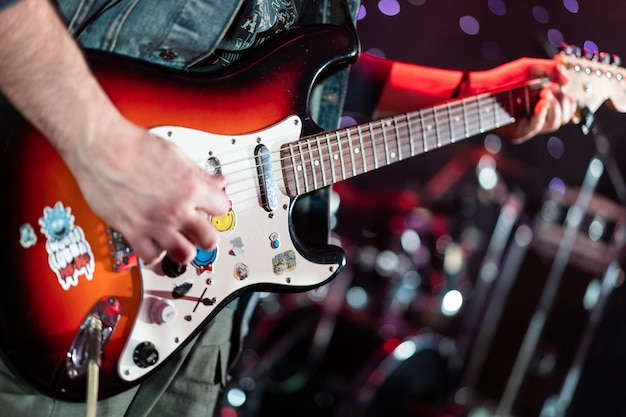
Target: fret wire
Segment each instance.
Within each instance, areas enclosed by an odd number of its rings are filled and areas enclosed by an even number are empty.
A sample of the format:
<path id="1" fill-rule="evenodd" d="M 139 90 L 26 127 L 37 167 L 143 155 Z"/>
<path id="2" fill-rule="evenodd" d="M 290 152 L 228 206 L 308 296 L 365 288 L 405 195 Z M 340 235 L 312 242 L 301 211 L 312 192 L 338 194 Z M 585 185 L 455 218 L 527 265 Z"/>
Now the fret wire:
<path id="1" fill-rule="evenodd" d="M 464 126 L 464 134 L 465 138 L 469 138 L 468 125 L 467 109 L 466 105 L 467 101 L 465 99 L 461 101 Z"/>
<path id="2" fill-rule="evenodd" d="M 345 167 L 343 151 L 343 147 L 341 145 L 341 139 L 338 131 L 335 134 L 337 142 L 338 147 L 338 151 L 340 163 L 342 179 L 345 180 L 346 178 Z"/>
<path id="3" fill-rule="evenodd" d="M 386 165 L 390 165 L 389 155 L 388 142 L 385 127 L 385 121 L 380 119 L 379 123 L 381 130 L 383 141 L 384 148 L 385 160 Z"/>
<path id="4" fill-rule="evenodd" d="M 356 128 L 360 146 L 361 152 L 362 165 L 363 171 L 364 173 L 368 172 L 367 166 L 367 162 L 365 152 L 365 147 L 363 143 L 363 138 L 361 129 L 360 125 L 357 125 Z"/>
<path id="5" fill-rule="evenodd" d="M 307 140 L 307 144 L 308 152 L 310 163 L 311 170 L 314 190 L 316 190 L 319 188 L 317 183 L 316 164 L 317 161 L 313 158 L 313 153 L 310 140 Z"/>
<path id="6" fill-rule="evenodd" d="M 468 117 L 468 121 L 469 137 L 471 137 L 477 134 L 482 132 L 482 116 L 480 110 L 480 104 L 475 97 L 471 102 L 473 106 L 470 110 Z"/>
<path id="7" fill-rule="evenodd" d="M 444 104 L 437 107 L 438 116 L 438 120 L 440 127 L 440 141 L 441 147 L 452 143 L 452 132 L 451 123 L 448 106 Z M 444 123 L 446 118 L 448 119 L 448 123 Z M 443 116 L 444 120 L 441 120 Z"/>
<path id="8" fill-rule="evenodd" d="M 420 125 L 422 136 L 422 143 L 423 153 L 424 153 L 428 152 L 427 137 L 426 131 L 424 123 L 424 118 L 423 111 L 419 110 L 419 117 Z"/>
<path id="9" fill-rule="evenodd" d="M 481 103 L 481 99 L 480 97 L 476 97 L 476 103 L 478 107 L 478 132 L 483 133 L 485 132 L 485 123 L 483 120 L 483 111 Z"/>
<path id="10" fill-rule="evenodd" d="M 299 154 L 302 165 L 301 166 L 301 172 L 303 173 L 304 191 L 304 192 L 308 192 L 310 191 L 308 181 L 308 175 L 306 171 L 306 163 L 304 159 L 304 152 L 302 148 L 302 143 L 298 141 Z"/>
<path id="11" fill-rule="evenodd" d="M 493 108 L 495 128 L 498 128 L 500 125 L 498 117 L 499 109 L 499 102 L 497 98 L 499 96 L 495 96 L 494 94 L 493 107 Z"/>
<path id="12" fill-rule="evenodd" d="M 335 163 L 334 154 L 333 156 L 332 148 L 332 144 L 330 138 L 330 136 L 327 132 L 325 135 L 327 144 L 328 146 L 328 155 L 330 164 L 331 172 L 332 182 L 335 183 L 337 182 L 334 163 Z"/>
<path id="13" fill-rule="evenodd" d="M 525 96 L 526 102 L 526 114 L 529 115 L 531 114 L 530 103 L 529 90 L 528 86 L 525 86 L 524 89 Z"/>
<path id="14" fill-rule="evenodd" d="M 483 133 L 489 130 L 489 119 L 485 116 L 487 116 L 487 111 L 489 107 L 484 105 L 488 104 L 483 96 L 479 99 L 480 106 L 479 110 L 480 114 L 480 133 Z"/>
<path id="15" fill-rule="evenodd" d="M 411 157 L 415 156 L 414 142 L 413 135 L 413 130 L 411 125 L 410 114 L 411 113 L 406 113 L 405 116 L 407 127 L 408 136 L 410 151 L 410 155 Z"/>
<path id="16" fill-rule="evenodd" d="M 348 141 L 350 157 L 351 165 L 352 177 L 356 176 L 356 169 L 354 157 L 354 149 L 352 144 L 352 140 L 350 135 L 349 130 L 346 130 L 346 136 Z"/>
<path id="17" fill-rule="evenodd" d="M 454 120 L 453 118 L 451 104 L 447 102 L 446 106 L 448 117 L 450 133 L 450 143 L 455 143 L 456 139 L 454 129 Z"/>
<path id="18" fill-rule="evenodd" d="M 432 111 L 434 124 L 435 138 L 435 143 L 437 148 L 439 148 L 442 146 L 441 141 L 439 129 L 439 126 L 437 112 L 437 108 L 433 106 Z"/>
<path id="19" fill-rule="evenodd" d="M 296 195 L 297 195 L 301 194 L 301 190 L 298 175 L 299 175 L 298 170 L 298 166 L 295 159 L 295 155 L 293 151 L 293 143 L 289 145 L 291 155 L 292 163 L 293 170 L 296 188 Z"/>
<path id="20" fill-rule="evenodd" d="M 324 165 L 324 161 L 323 152 L 322 146 L 320 142 L 320 136 L 316 136 L 315 138 L 320 164 L 321 173 L 323 186 L 325 186 L 329 185 L 327 181 L 326 174 L 326 169 Z"/>
<path id="21" fill-rule="evenodd" d="M 398 126 L 399 138 L 402 150 L 403 159 L 413 156 L 412 135 L 411 128 L 409 125 L 408 120 L 405 113 L 402 118 L 400 115 L 396 116 Z"/>
<path id="22" fill-rule="evenodd" d="M 398 160 L 402 160 L 403 159 L 402 155 L 401 138 L 399 130 L 398 121 L 396 117 L 393 117 L 392 121 L 395 134 L 397 151 L 398 151 Z"/>
<path id="23" fill-rule="evenodd" d="M 369 122 L 368 127 L 370 135 L 371 145 L 373 153 L 374 163 L 374 169 L 378 169 L 379 168 L 378 157 L 376 146 L 375 133 L 374 135 L 373 124 Z"/>
<path id="24" fill-rule="evenodd" d="M 515 114 L 514 107 L 514 103 L 513 90 L 509 90 L 508 92 L 509 104 L 509 113 L 511 116 L 512 118 Z"/>
<path id="25" fill-rule="evenodd" d="M 433 137 L 433 143 L 429 143 L 428 146 L 429 150 L 432 150 L 438 147 L 438 143 L 437 130 L 435 124 L 435 115 L 433 112 L 434 109 L 430 109 L 432 110 L 424 114 L 424 120 L 426 129 L 429 133 L 434 133 L 434 135 L 428 135 Z"/>

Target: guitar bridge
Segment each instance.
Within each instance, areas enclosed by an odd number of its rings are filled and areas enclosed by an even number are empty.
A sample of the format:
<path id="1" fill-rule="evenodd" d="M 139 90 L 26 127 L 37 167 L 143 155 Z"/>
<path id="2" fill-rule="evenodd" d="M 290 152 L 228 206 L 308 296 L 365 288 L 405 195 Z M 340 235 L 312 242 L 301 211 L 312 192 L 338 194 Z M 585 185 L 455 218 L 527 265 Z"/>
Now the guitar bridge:
<path id="1" fill-rule="evenodd" d="M 123 272 L 138 266 L 138 257 L 126 241 L 121 233 L 112 228 L 108 228 L 107 232 L 110 237 L 109 244 L 113 250 L 111 253 L 113 270 L 117 273 Z"/>

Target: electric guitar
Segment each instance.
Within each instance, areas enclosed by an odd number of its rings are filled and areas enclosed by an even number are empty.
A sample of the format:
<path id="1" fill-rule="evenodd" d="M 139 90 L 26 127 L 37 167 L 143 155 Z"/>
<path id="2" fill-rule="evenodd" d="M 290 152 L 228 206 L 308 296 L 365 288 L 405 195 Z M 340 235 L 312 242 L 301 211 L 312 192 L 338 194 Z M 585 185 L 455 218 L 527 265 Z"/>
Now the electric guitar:
<path id="1" fill-rule="evenodd" d="M 279 44 L 271 44 L 225 71 L 209 75 L 177 72 L 101 54 L 91 54 L 90 62 L 96 77 L 124 116 L 176 145 L 208 171 L 228 176 L 227 193 L 233 205 L 227 216 L 210 219 L 223 236 L 216 251 L 199 251 L 191 265 L 164 265 L 153 269 L 143 266 L 118 232 L 111 229 L 89 209 L 67 167 L 43 136 L 11 112 L 1 116 L 3 141 L 0 151 L 0 188 L 4 196 L 0 205 L 0 251 L 3 273 L 0 295 L 0 350 L 7 364 L 41 392 L 60 399 L 82 401 L 85 397 L 86 361 L 94 317 L 102 325 L 97 330 L 102 346 L 99 398 L 106 398 L 127 389 L 147 378 L 188 342 L 232 299 L 249 290 L 305 291 L 331 280 L 347 262 L 340 248 L 329 245 L 314 247 L 297 235 L 291 216 L 298 196 L 513 122 L 516 117 L 530 114 L 547 80 L 543 79 L 340 130 L 323 132 L 314 124 L 307 108 L 312 85 L 327 68 L 352 62 L 359 52 L 355 34 L 345 27 L 309 26 L 288 33 Z M 609 99 L 616 109 L 624 112 L 624 70 L 614 64 L 559 54 L 572 80 L 567 91 L 578 99 L 579 105 L 594 111 Z"/>

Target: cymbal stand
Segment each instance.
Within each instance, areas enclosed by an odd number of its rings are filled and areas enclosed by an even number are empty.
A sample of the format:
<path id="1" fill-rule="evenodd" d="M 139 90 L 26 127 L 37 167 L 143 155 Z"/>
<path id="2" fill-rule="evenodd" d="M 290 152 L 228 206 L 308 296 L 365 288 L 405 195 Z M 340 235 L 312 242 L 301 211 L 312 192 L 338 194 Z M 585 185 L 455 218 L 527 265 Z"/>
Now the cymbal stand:
<path id="1" fill-rule="evenodd" d="M 589 163 L 580 191 L 573 206 L 569 208 L 564 224 L 564 231 L 552 264 L 536 309 L 532 316 L 502 396 L 496 408 L 495 416 L 504 417 L 511 415 L 515 401 L 527 370 L 532 360 L 534 352 L 548 317 L 549 312 L 555 300 L 566 268 L 569 263 L 574 246 L 584 215 L 587 211 L 593 194 L 604 171 L 603 156 L 607 153 L 600 151 L 607 148 L 608 140 L 606 142 Z M 591 112 L 583 110 L 584 119 L 582 127 L 583 133 L 593 133 L 595 137 L 598 129 Z"/>
<path id="2" fill-rule="evenodd" d="M 564 417 L 574 396 L 582 371 L 582 367 L 590 349 L 598 325 L 602 317 L 607 300 L 614 288 L 617 281 L 624 273 L 619 262 L 614 259 L 608 266 L 603 277 L 599 297 L 590 313 L 589 320 L 583 334 L 572 364 L 566 376 L 561 390 L 552 409 L 547 410 L 549 417 Z M 616 161 L 611 152 L 610 143 L 601 130 L 592 113 L 587 111 L 583 113 L 585 121 L 583 129 L 584 134 L 592 134 L 600 157 L 603 161 L 607 172 L 622 206 L 626 206 L 626 183 L 620 172 Z M 620 240 L 612 243 L 614 247 L 614 252 L 618 252 L 626 243 L 623 235 Z"/>

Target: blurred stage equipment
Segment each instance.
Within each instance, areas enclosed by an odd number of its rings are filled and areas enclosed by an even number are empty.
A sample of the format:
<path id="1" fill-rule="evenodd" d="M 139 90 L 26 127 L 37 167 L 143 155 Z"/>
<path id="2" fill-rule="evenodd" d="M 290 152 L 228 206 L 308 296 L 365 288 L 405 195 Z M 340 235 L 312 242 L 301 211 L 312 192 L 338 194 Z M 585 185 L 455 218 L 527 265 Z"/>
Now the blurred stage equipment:
<path id="1" fill-rule="evenodd" d="M 624 206 L 596 193 L 597 181 L 607 172 L 620 200 L 626 189 L 610 151 L 609 143 L 593 120 L 587 119 L 586 128 L 596 142 L 597 153 L 590 161 L 581 187 L 548 191 L 541 212 L 532 224 L 518 223 L 513 229 L 496 227 L 490 247 L 496 251 L 504 242 L 507 246 L 506 252 L 486 255 L 477 284 L 477 293 L 473 304 L 474 310 L 467 320 L 466 338 L 459 349 L 467 349 L 467 362 L 457 400 L 468 407 L 470 416 L 561 417 L 575 415 L 570 407 L 577 393 L 589 354 L 610 296 L 623 283 L 624 273 L 620 264 L 623 260 L 626 214 Z M 510 209 L 509 219 L 516 221 L 521 212 Z M 587 403 L 587 415 L 595 415 L 593 405 Z"/>

